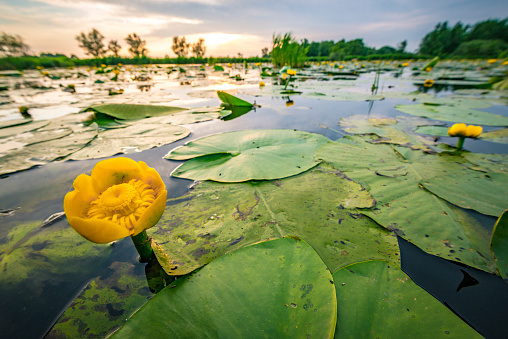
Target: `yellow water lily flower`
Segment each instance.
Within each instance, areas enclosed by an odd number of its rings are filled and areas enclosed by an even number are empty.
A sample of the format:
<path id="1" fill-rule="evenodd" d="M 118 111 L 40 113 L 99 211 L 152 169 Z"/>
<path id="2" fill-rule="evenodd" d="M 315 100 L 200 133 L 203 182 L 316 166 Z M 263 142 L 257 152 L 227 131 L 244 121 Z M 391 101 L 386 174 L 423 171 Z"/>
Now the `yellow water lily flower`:
<path id="1" fill-rule="evenodd" d="M 428 72 L 432 71 L 432 67 L 428 67 L 424 70 Z"/>
<path id="2" fill-rule="evenodd" d="M 402 63 L 402 67 L 406 67 L 410 64 L 406 62 L 404 63 Z"/>
<path id="3" fill-rule="evenodd" d="M 339 65 L 339 69 L 343 69 L 345 67 L 343 65 Z"/>
<path id="4" fill-rule="evenodd" d="M 432 87 L 434 83 L 434 80 L 432 79 L 426 79 L 424 82 L 424 87 Z"/>
<path id="5" fill-rule="evenodd" d="M 508 61 L 504 61 L 501 65 L 506 66 L 504 65 L 508 65 Z"/>
<path id="6" fill-rule="evenodd" d="M 285 79 L 287 78 L 287 74 L 285 73 L 282 74 L 282 79 L 286 80 Z"/>
<path id="7" fill-rule="evenodd" d="M 64 201 L 64 211 L 71 226 L 81 235 L 88 240 L 97 243 L 106 243 L 129 236 L 134 236 L 155 225 L 160 219 L 164 211 L 167 197 L 167 191 L 161 177 L 154 169 L 149 167 L 142 161 L 138 162 L 128 158 L 119 157 L 101 161 L 96 164 L 90 175 L 80 174 L 73 183 L 74 190 L 66 194 Z"/>
<path id="8" fill-rule="evenodd" d="M 476 138 L 480 136 L 483 130 L 481 126 L 467 125 L 463 123 L 458 123 L 451 126 L 448 131 L 448 135 L 452 137 L 461 137 Z"/>
<path id="9" fill-rule="evenodd" d="M 496 63 L 497 61 L 497 59 L 489 59 L 488 62 L 490 64 Z"/>
<path id="10" fill-rule="evenodd" d="M 285 72 L 289 75 L 295 76 L 297 73 L 296 71 L 292 69 L 289 69 Z"/>
<path id="11" fill-rule="evenodd" d="M 294 105 L 294 102 L 292 100 L 288 100 L 287 102 L 286 100 L 286 107 L 289 107 Z"/>
<path id="12" fill-rule="evenodd" d="M 260 87 L 264 87 L 265 85 L 266 84 L 262 81 L 260 81 L 259 86 Z"/>
<path id="13" fill-rule="evenodd" d="M 102 69 L 103 68 L 106 68 L 108 66 L 105 64 L 101 64 Z"/>

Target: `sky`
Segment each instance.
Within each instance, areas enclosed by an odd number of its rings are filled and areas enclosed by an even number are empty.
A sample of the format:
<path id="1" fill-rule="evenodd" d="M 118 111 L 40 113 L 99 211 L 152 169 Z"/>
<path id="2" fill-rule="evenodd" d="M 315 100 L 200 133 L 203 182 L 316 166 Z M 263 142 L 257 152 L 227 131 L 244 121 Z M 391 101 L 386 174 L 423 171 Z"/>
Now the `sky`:
<path id="1" fill-rule="evenodd" d="M 86 57 L 75 38 L 80 32 L 88 33 L 93 28 L 98 29 L 105 37 L 106 46 L 109 40 L 117 40 L 122 47 L 119 55 L 128 56 L 127 45 L 124 39 L 129 33 L 136 33 L 146 40 L 149 57 L 175 56 L 171 50 L 173 36 L 184 36 L 191 44 L 201 38 L 205 39 L 206 56 L 235 56 L 239 53 L 246 57 L 260 56 L 262 47 L 270 47 L 273 34 L 292 33 L 298 41 L 305 38 L 310 41 L 362 39 L 367 46 L 379 48 L 386 45 L 396 47 L 402 40 L 408 40 L 407 51 L 416 51 L 423 37 L 432 30 L 438 22 L 448 21 L 452 26 L 459 21 L 465 24 L 473 24 L 490 18 L 501 19 L 508 17 L 508 0 L 348 0 L 281 0 L 136 0 L 132 1 L 114 0 L 0 0 L 0 32 L 21 36 L 35 54 L 43 52 L 59 53 Z"/>

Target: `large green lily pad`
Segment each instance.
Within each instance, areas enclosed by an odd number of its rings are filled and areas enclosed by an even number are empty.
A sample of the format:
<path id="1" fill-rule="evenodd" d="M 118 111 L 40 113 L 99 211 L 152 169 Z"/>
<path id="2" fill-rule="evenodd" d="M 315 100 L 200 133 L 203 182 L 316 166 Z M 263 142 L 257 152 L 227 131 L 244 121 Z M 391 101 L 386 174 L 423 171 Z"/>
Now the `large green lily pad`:
<path id="1" fill-rule="evenodd" d="M 497 143 L 508 144 L 508 128 L 503 128 L 505 129 L 501 129 L 484 133 L 481 135 L 481 139 L 484 140 Z"/>
<path id="2" fill-rule="evenodd" d="M 223 182 L 238 182 L 250 180 L 266 180 L 282 178 L 301 173 L 317 165 L 319 161 L 314 160 L 313 154 L 320 146 L 330 140 L 323 135 L 294 130 L 276 130 L 252 130 L 232 132 L 214 135 L 189 142 L 189 143 L 170 152 L 165 158 L 175 160 L 183 160 L 190 159 L 175 170 L 172 176 L 197 180 L 211 180 Z"/>
<path id="3" fill-rule="evenodd" d="M 396 238 L 387 231 L 359 213 L 353 208 L 371 208 L 375 202 L 360 185 L 346 178 L 332 166 L 323 163 L 317 167 L 300 175 L 280 180 L 226 184 L 208 181 L 199 184 L 190 192 L 181 198 L 169 200 L 164 214 L 158 224 L 146 232 L 153 237 L 153 248 L 163 268 L 171 275 L 181 275 L 186 274 L 226 253 L 263 240 L 278 238 L 291 234 L 299 236 L 313 246 L 332 272 L 343 266 L 353 262 L 370 259 L 384 259 L 398 263 L 398 247 Z"/>
<path id="4" fill-rule="evenodd" d="M 363 212 L 381 225 L 403 237 L 429 253 L 454 261 L 458 261 L 489 272 L 493 272 L 493 261 L 488 251 L 488 245 L 478 233 L 487 232 L 482 229 L 471 229 L 460 223 L 452 209 L 442 200 L 426 190 L 420 187 L 420 182 L 432 177 L 451 174 L 466 170 L 473 171 L 461 164 L 466 162 L 459 156 L 428 154 L 406 148 L 371 144 L 357 137 L 327 143 L 318 150 L 316 157 L 329 162 L 338 167 L 344 174 L 363 185 L 377 201 L 376 208 Z"/>
<path id="5" fill-rule="evenodd" d="M 482 338 L 480 335 L 445 306 L 413 282 L 407 275 L 394 265 L 381 261 L 368 261 L 347 266 L 333 274 L 337 297 L 337 324 L 335 332 L 335 338 L 470 338 Z"/>
<path id="6" fill-rule="evenodd" d="M 430 146 L 434 145 L 433 141 L 414 134 L 410 133 L 413 128 L 417 126 L 427 125 L 436 123 L 427 119 L 411 117 L 406 117 L 400 116 L 395 118 L 375 117 L 367 117 L 364 115 L 354 115 L 341 119 L 339 124 L 347 133 L 362 134 L 374 134 L 381 138 L 372 140 L 369 142 L 378 143 L 383 143 L 394 144 L 415 149 L 421 149 L 428 152 L 434 152 Z"/>
<path id="7" fill-rule="evenodd" d="M 472 209 L 484 214 L 495 216 L 500 216 L 508 207 L 508 201 L 506 197 L 508 190 L 508 173 L 484 173 L 468 170 L 464 170 L 445 175 L 441 175 L 426 179 L 420 183 L 428 190 L 440 197 L 458 206 L 468 209 Z"/>
<path id="8" fill-rule="evenodd" d="M 333 336 L 336 320 L 336 305 L 335 291 L 330 272 L 312 248 L 303 241 L 295 237 L 289 237 L 283 239 L 268 241 L 244 248 L 219 258 L 192 275 L 178 280 L 172 286 L 166 287 L 130 318 L 124 326 L 113 334 L 112 338 L 135 338 L 148 337 L 152 338 L 183 337 L 193 338 L 204 337 L 238 338 L 259 337 L 294 338 L 308 337 L 327 338 Z"/>
<path id="9" fill-rule="evenodd" d="M 504 211 L 504 212 L 498 219 L 494 227 L 493 231 L 490 245 L 490 249 L 495 259 L 497 266 L 499 272 L 503 278 L 508 281 L 508 211 Z"/>
<path id="10" fill-rule="evenodd" d="M 416 104 L 412 105 L 396 105 L 395 108 L 400 111 L 407 114 L 424 117 L 431 119 L 452 122 L 460 122 L 468 124 L 495 126 L 508 126 L 508 117 L 503 116 L 468 108 L 456 107 L 441 105 L 435 105 Z"/>
<path id="11" fill-rule="evenodd" d="M 232 106 L 244 106 L 251 107 L 254 105 L 253 104 L 246 101 L 226 92 L 222 91 L 217 91 L 217 94 L 219 98 L 224 104 Z"/>
<path id="12" fill-rule="evenodd" d="M 98 105 L 87 107 L 84 111 L 98 112 L 118 119 L 133 120 L 141 119 L 158 116 L 171 114 L 187 110 L 186 108 L 167 106 L 150 105 L 130 104 L 104 104 L 102 105 Z"/>

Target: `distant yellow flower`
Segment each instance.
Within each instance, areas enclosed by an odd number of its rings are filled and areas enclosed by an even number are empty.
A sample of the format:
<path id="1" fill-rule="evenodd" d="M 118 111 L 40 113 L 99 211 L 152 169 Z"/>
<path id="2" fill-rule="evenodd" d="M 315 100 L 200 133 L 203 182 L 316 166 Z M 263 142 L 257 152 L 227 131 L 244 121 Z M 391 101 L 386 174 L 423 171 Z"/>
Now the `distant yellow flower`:
<path id="1" fill-rule="evenodd" d="M 122 63 L 118 63 L 119 68 L 120 67 L 124 65 Z"/>
<path id="2" fill-rule="evenodd" d="M 428 67 L 424 70 L 428 72 L 432 71 L 432 67 Z"/>
<path id="3" fill-rule="evenodd" d="M 297 73 L 296 71 L 292 69 L 289 69 L 285 72 L 289 75 L 295 76 Z"/>
<path id="4" fill-rule="evenodd" d="M 256 63 L 256 66 L 261 66 L 261 62 L 257 62 L 259 63 Z"/>
<path id="5" fill-rule="evenodd" d="M 285 79 L 287 78 L 287 74 L 285 73 L 282 74 L 282 79 L 286 80 Z"/>
<path id="6" fill-rule="evenodd" d="M 343 65 L 339 65 L 339 69 L 343 69 L 345 67 Z"/>
<path id="7" fill-rule="evenodd" d="M 426 79 L 424 82 L 424 87 L 432 87 L 434 83 L 434 80 L 432 79 Z"/>
<path id="8" fill-rule="evenodd" d="M 452 137 L 459 137 L 476 138 L 480 136 L 482 132 L 482 126 L 467 125 L 463 123 L 458 123 L 451 126 L 448 131 L 448 135 Z"/>
<path id="9" fill-rule="evenodd" d="M 289 107 L 294 105 L 294 102 L 292 100 L 288 100 L 286 103 L 286 107 Z"/>
<path id="10" fill-rule="evenodd" d="M 410 64 L 406 62 L 404 63 L 402 63 L 402 67 L 406 67 Z"/>
<path id="11" fill-rule="evenodd" d="M 488 62 L 490 64 L 496 63 L 497 61 L 497 59 L 489 59 Z"/>
<path id="12" fill-rule="evenodd" d="M 132 235 L 136 235 L 153 226 L 159 221 L 164 211 L 167 197 L 167 191 L 159 174 L 143 162 L 120 157 L 104 160 L 97 163 L 93 169 L 90 176 L 82 174 L 77 177 L 73 184 L 74 190 L 66 194 L 64 201 L 64 210 L 70 225 L 81 235 L 88 240 L 97 243 L 106 243 Z"/>
<path id="13" fill-rule="evenodd" d="M 316 62 L 316 66 L 319 66 L 320 65 L 319 61 L 317 64 Z"/>
<path id="14" fill-rule="evenodd" d="M 116 69 L 115 69 L 111 72 L 117 75 L 118 75 L 122 72 L 120 70 Z"/>
<path id="15" fill-rule="evenodd" d="M 259 86 L 260 87 L 264 87 L 265 85 L 266 84 L 262 81 L 260 81 Z"/>
<path id="16" fill-rule="evenodd" d="M 101 64 L 102 69 L 103 68 L 106 68 L 108 66 L 105 64 Z"/>
<path id="17" fill-rule="evenodd" d="M 36 66 L 36 69 L 40 70 L 44 68 L 43 66 Z"/>
<path id="18" fill-rule="evenodd" d="M 508 65 L 508 60 L 506 61 L 505 61 L 500 65 L 506 66 L 504 65 Z"/>

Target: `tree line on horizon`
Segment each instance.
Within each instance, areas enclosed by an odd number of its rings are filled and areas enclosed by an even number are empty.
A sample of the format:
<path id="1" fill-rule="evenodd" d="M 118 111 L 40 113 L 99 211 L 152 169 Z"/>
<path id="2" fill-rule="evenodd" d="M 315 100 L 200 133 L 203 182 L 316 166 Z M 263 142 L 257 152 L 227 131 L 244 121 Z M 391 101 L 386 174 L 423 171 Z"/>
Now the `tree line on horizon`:
<path id="1" fill-rule="evenodd" d="M 490 19 L 471 25 L 465 25 L 459 21 L 454 26 L 450 26 L 447 21 L 438 23 L 433 30 L 424 36 L 416 52 L 406 52 L 407 40 L 402 41 L 395 47 L 387 45 L 377 49 L 364 44 L 363 39 L 341 40 L 337 41 L 329 40 L 318 42 L 303 39 L 299 42 L 289 33 L 273 36 L 271 50 L 267 47 L 263 48 L 261 52 L 262 58 L 271 58 L 274 62 L 290 50 L 295 55 L 290 58 L 296 58 L 295 64 L 300 64 L 307 59 L 340 60 L 345 60 L 355 57 L 364 58 L 390 56 L 397 58 L 410 58 L 417 55 L 422 56 L 446 58 L 475 58 L 508 57 L 508 19 Z M 104 36 L 94 27 L 89 33 L 82 32 L 75 37 L 81 47 L 91 58 L 103 58 L 109 55 L 118 59 L 122 47 L 117 40 L 109 40 L 106 47 Z M 180 60 L 188 58 L 190 52 L 193 60 L 203 58 L 206 52 L 205 40 L 201 38 L 194 44 L 187 42 L 185 37 L 174 36 L 171 48 Z M 0 57 L 30 56 L 30 48 L 19 35 L 12 35 L 2 32 L 0 36 Z M 148 51 L 145 41 L 137 33 L 131 33 L 124 39 L 133 58 L 147 58 Z M 62 54 L 40 53 L 39 57 L 67 57 Z M 78 59 L 73 54 L 71 58 Z M 239 52 L 238 57 L 243 58 Z"/>

